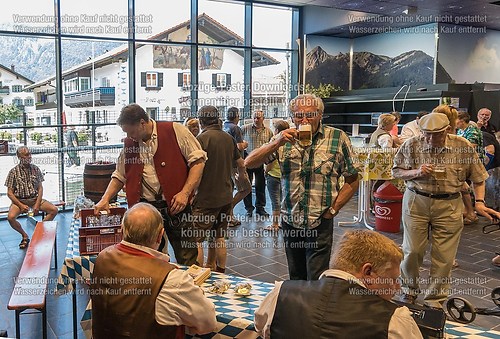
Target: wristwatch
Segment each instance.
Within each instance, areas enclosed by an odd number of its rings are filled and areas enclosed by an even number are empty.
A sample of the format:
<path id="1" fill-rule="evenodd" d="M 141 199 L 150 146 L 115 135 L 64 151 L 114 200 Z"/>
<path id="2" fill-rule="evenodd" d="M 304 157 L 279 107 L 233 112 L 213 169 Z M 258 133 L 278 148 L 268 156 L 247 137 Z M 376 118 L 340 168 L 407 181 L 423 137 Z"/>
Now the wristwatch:
<path id="1" fill-rule="evenodd" d="M 332 205 L 330 208 L 329 206 L 329 211 L 334 217 L 337 213 L 337 212 L 333 207 Z"/>

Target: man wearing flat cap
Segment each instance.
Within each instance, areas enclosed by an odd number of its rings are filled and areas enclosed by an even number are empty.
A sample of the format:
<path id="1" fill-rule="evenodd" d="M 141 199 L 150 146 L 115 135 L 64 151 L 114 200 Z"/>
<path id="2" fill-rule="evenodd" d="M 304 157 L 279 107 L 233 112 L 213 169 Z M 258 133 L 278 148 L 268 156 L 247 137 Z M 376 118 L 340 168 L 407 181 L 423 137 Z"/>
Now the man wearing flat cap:
<path id="1" fill-rule="evenodd" d="M 451 269 L 457 250 L 463 226 L 463 205 L 460 193 L 463 183 L 467 180 L 472 181 L 476 200 L 475 209 L 477 213 L 489 219 L 500 218 L 500 213 L 486 207 L 484 202 L 485 188 L 485 180 L 488 176 L 475 150 L 467 140 L 452 134 L 449 120 L 444 113 L 431 113 L 419 119 L 419 126 L 423 134 L 407 140 L 398 151 L 394 160 L 393 173 L 394 177 L 404 179 L 406 184 L 406 189 L 403 200 L 403 225 L 404 231 L 403 246 L 404 258 L 401 265 L 402 287 L 404 294 L 401 299 L 406 302 L 414 303 L 419 293 L 423 291 L 425 304 L 432 307 L 441 307 L 449 294 Z M 419 270 L 429 241 L 431 241 L 431 261 L 430 276 L 425 290 L 419 290 Z"/>

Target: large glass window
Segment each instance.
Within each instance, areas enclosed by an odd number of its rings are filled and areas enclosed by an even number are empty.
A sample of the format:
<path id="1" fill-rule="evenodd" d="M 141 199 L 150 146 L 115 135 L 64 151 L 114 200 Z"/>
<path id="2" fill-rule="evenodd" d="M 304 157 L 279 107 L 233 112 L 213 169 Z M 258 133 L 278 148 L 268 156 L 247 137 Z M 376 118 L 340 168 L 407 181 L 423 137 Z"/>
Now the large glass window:
<path id="1" fill-rule="evenodd" d="M 288 8 L 271 6 L 256 5 L 253 7 L 252 38 L 252 44 L 257 47 L 286 48 L 290 48 L 291 44 L 292 28 L 292 9 Z M 272 27 L 272 34 L 269 34 L 270 27 Z"/>
<path id="2" fill-rule="evenodd" d="M 200 67 L 198 73 L 199 84 L 198 97 L 198 109 L 205 105 L 211 105 L 217 107 L 223 115 L 229 107 L 234 106 L 240 109 L 244 108 L 244 86 L 243 71 L 244 51 L 241 49 L 217 48 L 206 48 L 204 47 L 200 50 L 211 50 L 212 55 L 216 56 L 218 61 L 220 61 L 215 69 L 204 68 Z"/>
<path id="3" fill-rule="evenodd" d="M 150 39 L 177 42 L 185 42 L 188 40 L 190 23 L 190 0 L 177 0 L 169 6 L 174 6 L 176 10 L 158 10 L 159 4 L 157 0 L 141 0 L 136 2 L 136 15 L 142 22 L 136 24 L 138 28 L 136 34 L 136 39 Z M 182 23 L 187 23 L 180 31 L 171 29 Z M 149 22 L 148 18 L 151 18 L 151 22 Z"/>
<path id="4" fill-rule="evenodd" d="M 244 35 L 244 5 L 239 3 L 236 4 L 232 3 L 207 0 L 199 0 L 198 21 L 198 42 L 206 44 L 216 44 L 242 46 Z"/>
<path id="5" fill-rule="evenodd" d="M 128 21 L 127 10 L 128 4 L 127 0 L 87 0 L 83 1 L 65 0 L 61 0 L 61 33 L 69 35 L 92 36 L 115 38 L 126 38 L 128 35 Z M 144 18 L 145 22 L 149 18 Z"/>
<path id="6" fill-rule="evenodd" d="M 45 174 L 45 198 L 51 200 L 65 199 L 70 205 L 83 189 L 83 171 L 85 163 L 98 160 L 115 161 L 121 149 L 125 135 L 116 122 L 121 109 L 132 101 L 142 106 L 153 119 L 181 121 L 187 117 L 196 115 L 196 110 L 205 105 L 215 105 L 223 113 L 232 105 L 245 112 L 262 107 L 269 117 L 285 117 L 290 85 L 290 48 L 296 49 L 291 38 L 291 10 L 286 7 L 255 5 L 252 16 L 245 17 L 245 3 L 210 0 L 197 0 L 197 39 L 192 39 L 191 10 L 192 0 L 176 0 L 171 10 L 166 10 L 154 0 L 134 0 L 136 51 L 134 60 L 129 60 L 128 4 L 128 0 L 89 0 L 82 2 L 71 0 L 18 0 L 7 5 L 0 14 L 1 30 L 14 34 L 0 36 L 3 51 L 0 55 L 0 63 L 7 68 L 0 73 L 0 103 L 15 107 L 14 114 L 1 118 L 0 137 L 9 141 L 9 152 L 12 156 L 18 146 L 28 144 Z M 61 11 L 61 35 L 55 33 L 54 9 L 59 3 Z M 73 132 L 76 136 L 78 165 L 66 147 L 71 145 Z M 61 43 L 61 63 L 56 65 L 55 42 L 58 38 Z M 10 202 L 5 196 L 5 187 L 0 185 L 0 206 L 7 206 Z M 14 163 L 6 163 L 0 170 L 0 177 L 5 177 Z M 244 41 L 246 27 L 252 27 L 253 41 Z M 135 64 L 135 81 L 129 75 L 129 63 Z M 245 57 L 251 57 L 251 68 L 245 69 Z M 62 93 L 62 103 L 56 99 L 59 89 Z M 56 78 L 56 69 L 60 69 L 61 78 Z M 273 27 L 273 34 L 269 35 L 269 27 Z M 191 69 L 192 63 L 197 65 L 197 69 Z M 252 83 L 244 83 L 251 78 Z"/>
<path id="7" fill-rule="evenodd" d="M 190 68 L 191 52 L 189 47 L 183 46 L 160 43 L 150 44 L 137 44 L 136 53 L 136 75 L 138 80 L 136 84 L 136 102 L 144 108 L 149 114 L 153 118 L 157 120 L 181 120 L 180 112 L 185 108 L 189 108 L 191 104 L 191 96 L 189 84 L 184 82 L 188 77 L 184 78 L 183 71 Z M 182 74 L 181 85 L 179 87 L 179 74 Z M 183 26 L 178 28 L 182 30 Z"/>
<path id="8" fill-rule="evenodd" d="M 290 58 L 290 54 L 286 52 L 273 52 L 258 50 L 254 50 L 252 74 L 252 110 L 262 109 L 268 118 L 287 118 L 287 104 L 289 100 L 290 86 L 290 71 L 289 66 Z"/>
<path id="9" fill-rule="evenodd" d="M 35 1 L 31 0 L 17 0 L 4 3 L 0 12 L 0 21 L 1 29 L 21 33 L 54 33 L 54 0 L 39 0 Z"/>

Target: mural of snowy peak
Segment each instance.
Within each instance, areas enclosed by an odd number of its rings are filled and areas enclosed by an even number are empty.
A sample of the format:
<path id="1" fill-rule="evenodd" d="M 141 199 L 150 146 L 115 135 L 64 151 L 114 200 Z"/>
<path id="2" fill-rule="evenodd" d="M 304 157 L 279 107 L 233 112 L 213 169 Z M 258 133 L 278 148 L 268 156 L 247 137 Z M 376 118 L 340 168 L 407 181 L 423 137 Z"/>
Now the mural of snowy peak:
<path id="1" fill-rule="evenodd" d="M 433 83 L 434 62 L 434 58 L 420 50 L 412 50 L 400 54 L 394 57 L 385 56 L 366 51 L 353 52 L 353 89 L 392 87 L 398 87 L 404 85 L 420 86 Z M 326 84 L 330 83 L 343 89 L 347 90 L 349 86 L 349 55 L 346 53 L 339 53 L 335 55 L 331 55 L 326 52 L 319 46 L 307 53 L 306 66 L 306 82 L 316 87 L 321 83 Z"/>

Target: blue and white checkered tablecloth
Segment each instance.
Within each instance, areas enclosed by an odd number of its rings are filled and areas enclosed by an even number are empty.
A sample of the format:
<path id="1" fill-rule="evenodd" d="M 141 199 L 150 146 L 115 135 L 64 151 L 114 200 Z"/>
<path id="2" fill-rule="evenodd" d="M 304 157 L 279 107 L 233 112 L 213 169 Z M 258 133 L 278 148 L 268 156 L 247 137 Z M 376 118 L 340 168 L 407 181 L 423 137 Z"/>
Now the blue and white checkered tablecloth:
<path id="1" fill-rule="evenodd" d="M 253 339 L 259 337 L 255 331 L 253 321 L 254 313 L 266 295 L 270 292 L 274 285 L 272 284 L 235 276 L 212 272 L 211 277 L 206 280 L 202 287 L 207 297 L 214 303 L 217 317 L 217 331 L 200 337 L 203 338 L 234 338 Z M 80 256 L 79 252 L 78 233 L 79 220 L 74 220 L 71 226 L 70 235 L 65 261 L 58 279 L 57 290 L 61 293 L 71 292 L 73 289 L 72 285 L 74 281 L 90 281 L 96 256 Z M 446 332 L 447 338 L 495 338 L 500 339 L 500 332 L 483 329 L 469 324 L 465 325 L 446 321 Z M 221 279 L 228 280 L 233 288 L 238 283 L 245 282 L 252 284 L 251 295 L 243 297 L 235 295 L 232 288 L 222 294 L 217 294 L 207 291 L 213 282 Z M 89 303 L 81 321 L 81 325 L 87 338 L 91 338 L 91 303 Z M 198 338 L 198 336 L 187 335 L 186 338 Z"/>
<path id="2" fill-rule="evenodd" d="M 253 322 L 254 313 L 266 295 L 270 292 L 274 285 L 272 284 L 220 273 L 212 272 L 211 277 L 206 280 L 202 287 L 207 297 L 214 303 L 217 320 L 217 326 L 216 331 L 202 336 L 191 335 L 187 334 L 185 338 L 257 338 L 259 337 L 255 330 Z M 230 289 L 222 294 L 213 293 L 208 291 L 213 282 L 221 279 L 229 281 L 231 285 Z M 91 329 L 92 325 L 91 320 L 91 303 L 89 302 L 81 322 L 81 324 L 87 338 L 90 338 Z M 232 288 L 239 283 L 249 283 L 253 285 L 250 296 L 239 296 L 235 294 Z"/>
<path id="3" fill-rule="evenodd" d="M 258 338 L 253 323 L 254 313 L 261 303 L 264 298 L 271 290 L 274 286 L 273 284 L 257 281 L 240 277 L 213 272 L 210 278 L 208 278 L 202 286 L 206 295 L 214 304 L 217 317 L 217 332 L 202 337 L 205 338 Z M 214 281 L 221 279 L 227 280 L 231 285 L 228 291 L 221 294 L 209 293 L 208 289 Z M 252 286 L 251 293 L 248 297 L 235 295 L 233 288 L 239 283 L 250 283 Z"/>
<path id="4" fill-rule="evenodd" d="M 58 280 L 56 289 L 59 294 L 61 294 L 73 291 L 73 284 L 75 281 L 87 283 L 90 280 L 96 258 L 96 255 L 88 256 L 81 256 L 79 249 L 79 233 L 78 231 L 80 223 L 80 219 L 73 219 L 69 233 L 69 238 L 64 262 Z"/>

